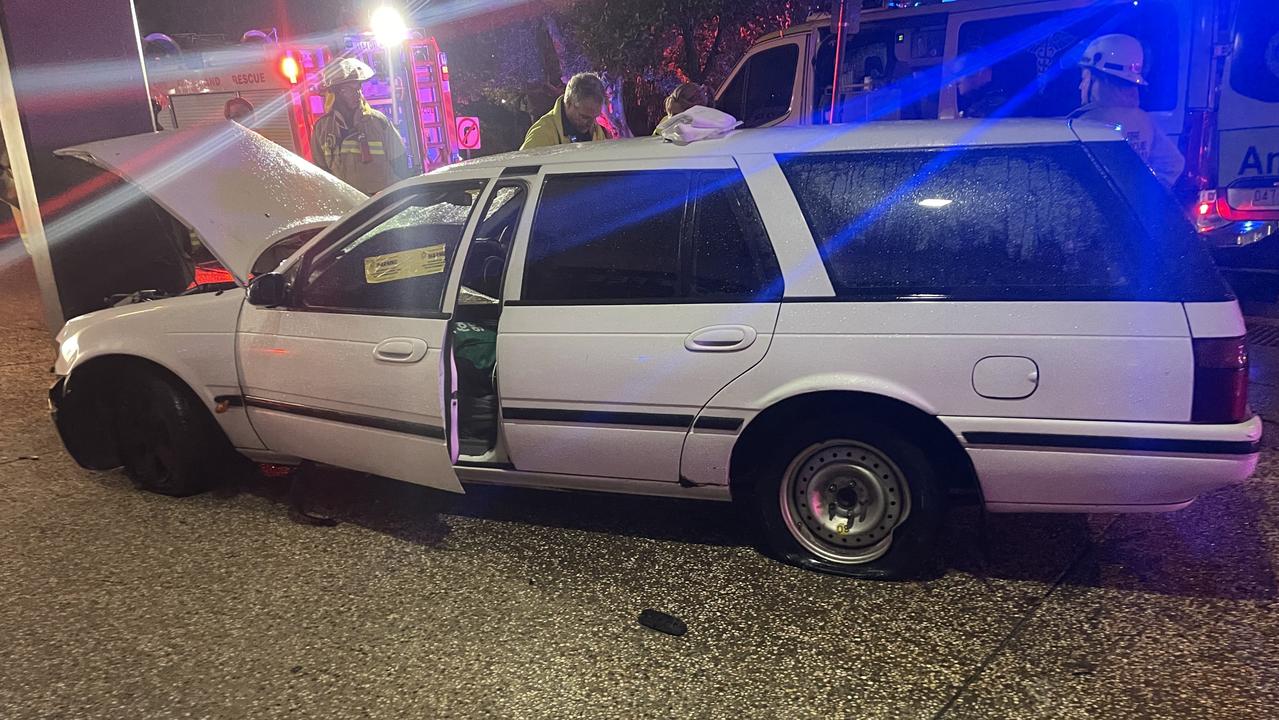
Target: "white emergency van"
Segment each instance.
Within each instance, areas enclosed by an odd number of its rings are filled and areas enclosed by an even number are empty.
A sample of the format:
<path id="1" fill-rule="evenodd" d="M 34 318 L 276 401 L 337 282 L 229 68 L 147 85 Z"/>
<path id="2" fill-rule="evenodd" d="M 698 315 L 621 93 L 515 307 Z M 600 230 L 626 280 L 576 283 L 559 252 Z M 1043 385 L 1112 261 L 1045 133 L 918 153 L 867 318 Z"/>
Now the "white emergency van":
<path id="1" fill-rule="evenodd" d="M 235 125 L 107 140 L 62 151 L 121 174 L 202 235 L 236 282 L 75 318 L 61 331 L 51 400 L 60 434 L 73 457 L 88 468 L 123 468 L 144 489 L 182 496 L 210 487 L 229 457 L 279 463 L 314 461 L 457 492 L 471 482 L 740 501 L 752 512 L 772 553 L 806 567 L 867 577 L 905 577 L 931 568 L 941 516 L 953 501 L 982 502 L 990 511 L 1129 512 L 1177 510 L 1205 491 L 1243 481 L 1256 467 L 1262 424 L 1247 406 L 1248 365 L 1241 312 L 1188 221 L 1113 128 L 1061 120 L 933 121 L 739 131 L 684 147 L 651 138 L 544 148 L 467 162 L 400 183 L 370 199 L 276 145 Z M 249 277 L 276 243 L 326 227 L 272 272 Z"/>
<path id="2" fill-rule="evenodd" d="M 943 3 L 901 3 L 861 10 L 860 25 L 838 48 L 829 15 L 763 37 L 744 55 L 716 94 L 716 106 L 753 127 L 861 122 L 879 120 L 979 117 L 1063 117 L 1080 105 L 1078 61 L 1089 39 L 1108 33 L 1124 33 L 1140 39 L 1146 55 L 1142 104 L 1166 134 L 1177 142 L 1188 164 L 1176 192 L 1187 213 L 1195 217 L 1201 234 L 1215 245 L 1247 244 L 1264 238 L 1279 229 L 1279 11 L 1271 0 L 956 0 Z"/>

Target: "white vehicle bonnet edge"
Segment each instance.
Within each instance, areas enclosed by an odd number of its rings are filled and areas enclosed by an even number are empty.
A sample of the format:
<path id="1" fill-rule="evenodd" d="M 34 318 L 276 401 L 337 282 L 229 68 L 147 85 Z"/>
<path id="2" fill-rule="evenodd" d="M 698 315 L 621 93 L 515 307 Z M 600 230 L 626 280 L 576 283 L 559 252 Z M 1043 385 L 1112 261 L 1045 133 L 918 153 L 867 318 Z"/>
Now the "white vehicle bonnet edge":
<path id="1" fill-rule="evenodd" d="M 272 243 L 294 232 L 327 224 L 368 200 L 366 195 L 288 150 L 236 124 L 228 122 L 185 130 L 150 133 L 88 143 L 55 151 L 57 155 L 76 158 L 113 173 L 135 185 L 200 236 L 203 243 L 241 285 L 247 282 L 253 263 Z"/>

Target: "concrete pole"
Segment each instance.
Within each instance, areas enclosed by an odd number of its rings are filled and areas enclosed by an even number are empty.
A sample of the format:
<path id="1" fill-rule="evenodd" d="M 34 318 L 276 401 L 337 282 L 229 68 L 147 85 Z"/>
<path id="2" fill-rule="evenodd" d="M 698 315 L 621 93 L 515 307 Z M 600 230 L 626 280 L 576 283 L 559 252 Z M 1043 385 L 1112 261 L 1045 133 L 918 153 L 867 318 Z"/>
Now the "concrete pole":
<path id="1" fill-rule="evenodd" d="M 65 318 L 100 307 L 104 296 L 143 281 L 144 270 L 130 271 L 138 257 L 154 250 L 155 240 L 144 238 L 138 207 L 99 218 L 83 208 L 106 192 L 114 192 L 97 171 L 90 171 L 82 163 L 54 158 L 52 150 L 81 143 L 155 130 L 134 7 L 131 0 L 0 0 L 0 123 L 14 173 L 26 231 L 23 241 L 33 261 L 41 289 L 46 320 L 51 330 L 60 328 Z M 95 222 L 58 222 L 78 211 Z M 149 206 L 144 211 L 158 225 Z"/>

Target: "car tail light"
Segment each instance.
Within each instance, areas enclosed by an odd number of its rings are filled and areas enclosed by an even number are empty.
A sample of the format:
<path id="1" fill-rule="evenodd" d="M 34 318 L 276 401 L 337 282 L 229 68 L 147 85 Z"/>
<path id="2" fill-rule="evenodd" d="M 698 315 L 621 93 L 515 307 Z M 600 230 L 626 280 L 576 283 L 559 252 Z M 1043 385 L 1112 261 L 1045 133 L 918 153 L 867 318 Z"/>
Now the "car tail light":
<path id="1" fill-rule="evenodd" d="M 1198 232 L 1207 233 L 1220 228 L 1230 223 L 1221 217 L 1218 207 L 1218 194 L 1216 190 L 1208 190 L 1199 192 L 1198 201 L 1194 207 L 1193 218 Z"/>
<path id="2" fill-rule="evenodd" d="M 1248 417 L 1247 395 L 1249 363 L 1245 337 L 1197 339 L 1192 340 L 1195 364 L 1192 413 L 1192 421 L 1206 423 L 1228 423 L 1241 422 Z"/>

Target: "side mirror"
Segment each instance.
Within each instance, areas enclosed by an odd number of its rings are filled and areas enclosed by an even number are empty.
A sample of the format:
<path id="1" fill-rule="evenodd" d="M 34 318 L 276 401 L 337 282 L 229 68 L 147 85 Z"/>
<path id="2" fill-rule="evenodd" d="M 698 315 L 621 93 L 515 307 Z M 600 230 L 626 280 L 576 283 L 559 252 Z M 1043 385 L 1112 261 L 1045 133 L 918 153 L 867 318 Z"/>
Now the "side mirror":
<path id="1" fill-rule="evenodd" d="M 251 281 L 247 293 L 247 300 L 251 305 L 270 308 L 285 304 L 287 285 L 285 276 L 273 272 L 258 276 Z"/>

